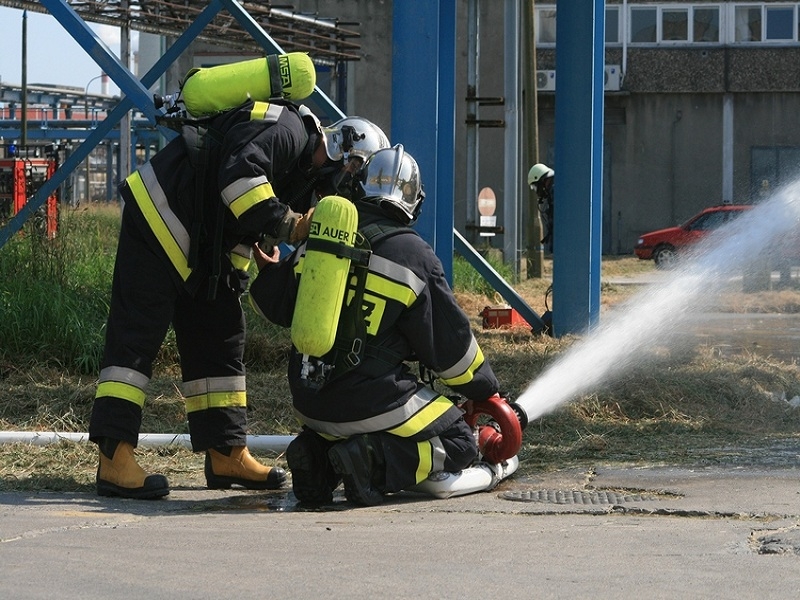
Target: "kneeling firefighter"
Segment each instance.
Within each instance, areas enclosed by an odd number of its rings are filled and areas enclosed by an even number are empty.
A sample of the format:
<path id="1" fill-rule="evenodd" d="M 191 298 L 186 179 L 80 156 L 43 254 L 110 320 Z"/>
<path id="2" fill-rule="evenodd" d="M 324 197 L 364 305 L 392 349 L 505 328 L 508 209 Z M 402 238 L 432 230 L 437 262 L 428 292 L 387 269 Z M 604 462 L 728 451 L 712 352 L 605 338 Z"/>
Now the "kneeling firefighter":
<path id="1" fill-rule="evenodd" d="M 303 503 L 322 504 L 332 501 L 332 492 L 343 480 L 347 499 L 355 504 L 374 505 L 383 501 L 385 494 L 415 488 L 441 497 L 486 489 L 515 468 L 516 456 L 479 481 L 434 483 L 471 467 L 479 456 L 475 434 L 459 406 L 421 380 L 406 362 L 417 361 L 456 393 L 477 401 L 497 396 L 499 385 L 448 285 L 441 264 L 431 248 L 410 226 L 418 216 L 424 199 L 417 162 L 399 145 L 372 153 L 356 178 L 353 193 L 354 207 L 341 197 L 324 198 L 316 209 L 308 241 L 280 262 L 256 255 L 261 270 L 249 289 L 251 302 L 269 320 L 292 329 L 293 346 L 288 373 L 293 405 L 303 429 L 286 450 L 295 496 Z M 338 295 L 314 290 L 343 280 L 347 287 Z M 329 303 L 340 297 L 337 311 L 329 311 Z M 305 301 L 309 293 L 319 301 Z"/>
<path id="2" fill-rule="evenodd" d="M 250 99 L 232 108 L 192 121 L 178 121 L 180 134 L 124 181 L 119 190 L 125 201 L 113 280 L 105 347 L 89 429 L 90 437 L 100 448 L 96 490 L 101 495 L 151 499 L 170 493 L 165 476 L 144 472 L 134 457 L 152 365 L 170 327 L 174 330 L 182 374 L 182 387 L 193 451 L 205 451 L 205 476 L 209 488 L 228 488 L 235 484 L 250 489 L 279 488 L 286 480 L 284 469 L 262 465 L 249 454 L 246 444 L 245 323 L 240 300 L 248 282 L 247 271 L 253 245 L 266 239 L 298 243 L 308 235 L 312 186 L 328 189 L 346 168 L 341 146 L 343 140 L 352 145 L 371 139 L 388 141 L 381 130 L 367 121 L 356 119 L 360 135 L 343 136 L 341 128 L 324 129 L 310 110 L 280 98 Z M 363 149 L 365 154 L 382 145 Z"/>

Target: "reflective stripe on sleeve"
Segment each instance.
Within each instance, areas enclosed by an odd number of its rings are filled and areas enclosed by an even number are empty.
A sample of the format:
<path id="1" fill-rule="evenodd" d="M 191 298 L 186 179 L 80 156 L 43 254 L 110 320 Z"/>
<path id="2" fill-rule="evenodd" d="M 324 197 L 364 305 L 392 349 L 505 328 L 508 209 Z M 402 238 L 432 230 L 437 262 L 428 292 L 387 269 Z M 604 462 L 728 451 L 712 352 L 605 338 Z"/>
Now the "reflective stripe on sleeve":
<path id="1" fill-rule="evenodd" d="M 241 178 L 231 183 L 222 190 L 221 195 L 223 201 L 237 219 L 245 212 L 260 202 L 265 201 L 276 196 L 273 189 L 266 177 L 262 175 L 254 178 Z"/>
<path id="2" fill-rule="evenodd" d="M 192 272 L 188 265 L 188 257 L 190 245 L 190 237 L 188 232 L 169 206 L 166 196 L 157 179 L 149 161 L 127 178 L 130 189 L 149 226 L 172 264 L 185 282 Z"/>
<path id="3" fill-rule="evenodd" d="M 449 386 L 467 383 L 472 380 L 474 373 L 484 362 L 484 357 L 480 348 L 476 340 L 473 335 L 469 348 L 462 358 L 453 366 L 439 373 L 438 376 L 442 382 Z"/>
<path id="4" fill-rule="evenodd" d="M 251 260 L 251 254 L 252 252 L 250 247 L 244 244 L 239 244 L 230 251 L 230 257 L 232 265 L 237 269 L 244 271 L 248 270 Z"/>

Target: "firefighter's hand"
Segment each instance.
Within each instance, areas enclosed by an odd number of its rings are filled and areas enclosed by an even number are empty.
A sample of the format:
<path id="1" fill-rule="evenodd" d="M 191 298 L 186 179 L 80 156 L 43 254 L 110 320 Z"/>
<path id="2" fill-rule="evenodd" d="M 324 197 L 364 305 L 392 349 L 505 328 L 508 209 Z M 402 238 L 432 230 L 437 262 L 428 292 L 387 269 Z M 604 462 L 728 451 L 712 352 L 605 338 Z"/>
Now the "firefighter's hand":
<path id="1" fill-rule="evenodd" d="M 305 215 L 303 215 L 296 221 L 288 242 L 296 245 L 298 243 L 303 241 L 308 237 L 310 225 L 312 218 L 314 209 L 312 206 Z"/>
<path id="2" fill-rule="evenodd" d="M 268 251 L 263 250 L 260 244 L 253 244 L 253 256 L 256 262 L 259 271 L 269 264 L 275 264 L 279 262 L 280 256 L 280 250 L 278 246 L 272 246 L 266 249 Z"/>

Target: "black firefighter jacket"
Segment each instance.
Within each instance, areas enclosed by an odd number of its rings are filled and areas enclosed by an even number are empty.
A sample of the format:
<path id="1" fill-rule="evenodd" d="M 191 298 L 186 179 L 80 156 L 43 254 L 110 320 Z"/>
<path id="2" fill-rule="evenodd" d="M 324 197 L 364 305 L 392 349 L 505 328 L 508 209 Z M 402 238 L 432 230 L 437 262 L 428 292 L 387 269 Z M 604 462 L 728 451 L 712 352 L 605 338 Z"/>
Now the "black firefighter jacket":
<path id="1" fill-rule="evenodd" d="M 279 239 L 289 209 L 283 197 L 302 184 L 309 169 L 314 146 L 318 138 L 316 126 L 302 118 L 296 106 L 285 102 L 248 102 L 202 123 L 184 127 L 182 133 L 125 180 L 121 187 L 122 198 L 139 208 L 135 211 L 141 226 L 152 231 L 173 267 L 178 279 L 192 289 L 202 273 L 208 271 L 210 262 L 219 258 L 212 255 L 215 237 L 222 253 L 228 253 L 235 267 L 244 270 L 249 260 L 251 245 L 266 235 Z"/>
<path id="2" fill-rule="evenodd" d="M 384 431 L 416 441 L 427 439 L 442 432 L 461 416 L 461 411 L 446 397 L 425 386 L 412 370 L 407 361 L 418 361 L 436 374 L 440 381 L 466 398 L 484 400 L 498 391 L 498 382 L 474 337 L 468 319 L 456 302 L 446 280 L 441 263 L 430 246 L 409 228 L 400 228 L 373 205 L 358 201 L 360 229 L 371 222 L 397 228 L 397 234 L 384 237 L 373 245 L 363 302 L 367 331 L 367 350 L 360 365 L 338 377 L 335 371 L 331 380 L 318 390 L 309 389 L 300 379 L 301 355 L 293 348 L 289 366 L 289 379 L 295 412 L 302 422 L 318 432 L 334 437 L 348 437 L 357 434 Z M 250 287 L 250 301 L 262 315 L 279 325 L 290 326 L 305 245 L 279 263 L 265 266 Z"/>

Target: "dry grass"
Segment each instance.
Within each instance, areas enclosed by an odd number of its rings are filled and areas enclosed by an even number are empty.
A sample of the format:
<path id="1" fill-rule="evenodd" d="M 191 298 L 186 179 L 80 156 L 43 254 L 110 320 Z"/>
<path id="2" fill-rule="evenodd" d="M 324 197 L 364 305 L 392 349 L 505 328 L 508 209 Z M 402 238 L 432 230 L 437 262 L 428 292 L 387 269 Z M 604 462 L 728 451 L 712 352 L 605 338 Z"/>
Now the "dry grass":
<path id="1" fill-rule="evenodd" d="M 619 464 L 701 462 L 714 460 L 724 448 L 759 445 L 770 439 L 797 436 L 800 431 L 800 412 L 785 400 L 800 395 L 800 367 L 748 353 L 722 357 L 709 348 L 653 348 L 653 353 L 628 372 L 599 389 L 535 421 L 525 430 L 521 473 L 608 461 Z M 0 430 L 87 431 L 94 391 L 94 380 L 35 365 L 0 364 Z M 50 446 L 0 445 L 0 489 L 93 491 L 96 457 L 94 445 L 65 442 Z M 286 332 L 271 326 L 253 326 L 247 349 L 250 432 L 254 434 L 289 434 L 296 431 L 285 376 L 285 360 L 290 341 Z M 507 393 L 518 397 L 533 379 L 569 346 L 580 341 L 576 338 L 555 339 L 531 334 L 528 329 L 482 330 L 478 312 L 497 299 L 459 292 L 458 299 L 472 321 L 476 335 Z M 151 384 L 151 393 L 144 411 L 143 433 L 187 433 L 183 401 L 175 384 L 179 377 L 175 365 L 162 361 Z M 139 449 L 144 467 L 166 473 L 174 486 L 203 486 L 202 457 L 182 448 Z M 725 304 L 752 312 L 781 310 L 800 305 L 800 293 L 791 290 L 745 295 L 732 292 Z M 629 275 L 653 270 L 652 264 L 627 257 L 604 261 L 604 274 Z M 526 280 L 516 288 L 539 314 L 544 310 L 544 299 L 549 280 Z M 638 287 L 603 285 L 603 304 L 609 306 L 629 297 Z M 282 456 L 264 456 L 266 460 L 285 465 Z"/>

